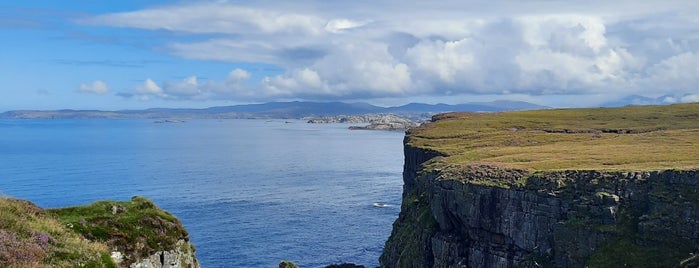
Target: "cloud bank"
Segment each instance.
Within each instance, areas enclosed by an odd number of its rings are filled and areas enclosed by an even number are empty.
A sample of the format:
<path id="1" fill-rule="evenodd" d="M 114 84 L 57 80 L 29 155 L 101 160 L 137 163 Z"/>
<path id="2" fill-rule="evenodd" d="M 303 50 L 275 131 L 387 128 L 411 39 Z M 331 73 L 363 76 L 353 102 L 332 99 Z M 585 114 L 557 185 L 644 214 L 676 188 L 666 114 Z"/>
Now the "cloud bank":
<path id="1" fill-rule="evenodd" d="M 427 1 L 407 5 L 399 0 L 365 4 L 302 1 L 273 5 L 266 1 L 199 3 L 158 7 L 122 13 L 105 14 L 82 20 L 83 24 L 185 33 L 184 37 L 161 44 L 173 55 L 188 59 L 271 64 L 285 70 L 280 74 L 252 81 L 250 70 L 234 69 L 225 80 L 201 82 L 194 76 L 178 81 L 163 81 L 159 85 L 149 79 L 133 89 L 135 94 L 144 98 L 189 99 L 222 99 L 245 100 L 295 98 L 316 99 L 362 99 L 411 96 L 446 96 L 464 94 L 585 95 L 694 95 L 699 94 L 699 9 L 699 2 L 691 1 L 572 1 L 528 1 L 524 3 L 508 1 Z"/>

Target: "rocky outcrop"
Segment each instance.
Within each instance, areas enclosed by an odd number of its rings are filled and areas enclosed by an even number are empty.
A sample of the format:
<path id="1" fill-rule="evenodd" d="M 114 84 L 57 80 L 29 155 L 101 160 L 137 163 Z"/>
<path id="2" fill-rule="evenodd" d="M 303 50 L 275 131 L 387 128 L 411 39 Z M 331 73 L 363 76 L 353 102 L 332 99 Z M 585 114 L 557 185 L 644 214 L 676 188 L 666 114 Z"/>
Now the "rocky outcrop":
<path id="1" fill-rule="evenodd" d="M 672 170 L 631 172 L 582 170 L 532 172 L 489 165 L 451 165 L 440 162 L 438 153 L 410 146 L 406 137 L 403 204 L 380 260 L 381 267 L 672 267 L 693 262 L 692 253 L 699 251 L 699 170 Z"/>
<path id="2" fill-rule="evenodd" d="M 348 129 L 357 130 L 374 130 L 403 131 L 419 126 L 419 124 L 415 122 L 408 119 L 389 114 L 390 115 L 383 115 L 369 122 L 371 124 L 364 126 L 352 126 Z"/>
<path id="3" fill-rule="evenodd" d="M 143 197 L 135 196 L 129 201 L 124 202 L 114 201 L 99 201 L 89 205 L 48 210 L 73 231 L 81 235 L 88 240 L 103 243 L 110 251 L 111 260 L 119 267 L 142 268 L 196 268 L 200 267 L 195 255 L 195 248 L 189 241 L 188 233 L 179 220 L 173 215 L 157 206 L 150 200 Z"/>
<path id="4" fill-rule="evenodd" d="M 134 263 L 129 266 L 131 268 L 196 268 L 200 267 L 196 259 L 193 245 L 187 241 L 183 240 L 178 240 L 173 250 L 165 251 L 159 251 L 140 261 L 141 262 Z"/>
<path id="5" fill-rule="evenodd" d="M 367 114 L 363 115 L 347 115 L 313 118 L 309 118 L 306 122 L 315 124 L 322 123 L 346 123 L 357 124 L 364 123 L 369 124 L 362 126 L 352 126 L 348 129 L 357 130 L 383 130 L 394 131 L 398 130 L 402 131 L 419 126 L 419 124 L 408 118 L 398 116 L 391 114 Z"/>

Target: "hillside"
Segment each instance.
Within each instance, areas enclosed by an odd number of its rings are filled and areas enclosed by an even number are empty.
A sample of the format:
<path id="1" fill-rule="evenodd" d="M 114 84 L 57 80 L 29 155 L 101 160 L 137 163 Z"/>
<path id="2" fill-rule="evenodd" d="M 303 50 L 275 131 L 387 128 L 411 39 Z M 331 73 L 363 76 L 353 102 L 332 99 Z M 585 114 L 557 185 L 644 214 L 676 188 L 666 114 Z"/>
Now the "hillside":
<path id="1" fill-rule="evenodd" d="M 171 267 L 194 268 L 199 266 L 194 253 L 194 248 L 189 242 L 187 232 L 178 220 L 169 213 L 158 208 L 153 202 L 142 197 L 134 197 L 130 202 L 102 201 L 84 206 L 45 210 L 27 201 L 9 198 L 0 198 L 0 267 Z"/>
<path id="2" fill-rule="evenodd" d="M 488 114 L 456 113 L 435 116 L 432 123 L 410 130 L 405 139 L 405 155 L 403 199 L 401 211 L 381 257 L 381 267 L 650 267 L 697 267 L 699 260 L 699 178 L 699 103 L 666 106 L 652 106 L 605 109 L 581 109 L 511 112 Z"/>

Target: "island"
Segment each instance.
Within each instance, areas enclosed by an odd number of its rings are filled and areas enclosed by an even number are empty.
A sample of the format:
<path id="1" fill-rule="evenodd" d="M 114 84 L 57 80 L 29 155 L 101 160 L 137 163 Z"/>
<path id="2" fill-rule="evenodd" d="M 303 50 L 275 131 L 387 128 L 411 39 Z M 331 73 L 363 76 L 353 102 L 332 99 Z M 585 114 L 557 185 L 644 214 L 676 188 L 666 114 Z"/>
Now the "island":
<path id="1" fill-rule="evenodd" d="M 156 268 L 167 267 L 196 268 L 200 267 L 195 255 L 195 248 L 189 241 L 188 233 L 178 219 L 171 214 L 157 207 L 151 200 L 137 196 L 128 201 L 99 201 L 89 205 L 56 209 L 43 209 L 28 201 L 4 197 L 0 198 L 0 267 L 105 267 Z"/>
<path id="2" fill-rule="evenodd" d="M 448 113 L 434 116 L 431 122 L 408 131 L 404 141 L 404 184 L 401 211 L 380 258 L 380 267 L 698 267 L 699 242 L 699 102 L 679 105 L 588 109 L 567 109 L 490 113 Z"/>

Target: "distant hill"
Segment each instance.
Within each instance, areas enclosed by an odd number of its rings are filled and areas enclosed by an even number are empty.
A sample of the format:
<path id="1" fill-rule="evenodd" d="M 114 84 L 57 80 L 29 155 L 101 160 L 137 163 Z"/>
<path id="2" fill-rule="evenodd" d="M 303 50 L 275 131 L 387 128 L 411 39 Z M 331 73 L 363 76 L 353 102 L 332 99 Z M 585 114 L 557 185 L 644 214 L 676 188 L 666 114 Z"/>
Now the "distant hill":
<path id="1" fill-rule="evenodd" d="M 385 112 L 398 113 L 435 113 L 460 111 L 473 112 L 491 112 L 517 110 L 530 110 L 545 109 L 550 107 L 548 107 L 520 101 L 511 101 L 499 100 L 501 101 L 485 102 L 477 102 L 453 105 L 445 104 L 434 104 L 412 103 L 406 105 L 394 107 L 385 108 Z"/>
<path id="2" fill-rule="evenodd" d="M 413 118 L 429 116 L 436 113 L 461 111 L 466 112 L 490 112 L 516 110 L 527 110 L 544 109 L 548 107 L 517 101 L 501 101 L 469 103 L 453 105 L 443 104 L 433 104 L 413 103 L 401 106 L 389 107 L 382 107 L 360 102 L 356 103 L 332 102 L 296 102 L 272 102 L 268 103 L 213 107 L 201 109 L 173 108 L 154 108 L 139 110 L 100 111 L 96 110 L 52 110 L 48 111 L 34 110 L 19 110 L 0 113 L 0 118 L 36 119 L 43 118 L 47 119 L 54 118 L 178 118 L 182 119 L 191 118 L 254 118 L 263 119 L 267 118 L 290 119 L 313 117 L 391 113 Z"/>
<path id="3" fill-rule="evenodd" d="M 630 95 L 619 99 L 613 100 L 608 101 L 602 104 L 601 107 L 616 107 L 633 106 L 656 105 L 665 105 L 686 102 L 691 100 L 685 100 L 689 97 L 693 96 L 693 94 L 686 93 L 688 94 L 677 94 L 671 95 L 671 94 L 659 96 L 654 98 L 637 95 Z"/>

